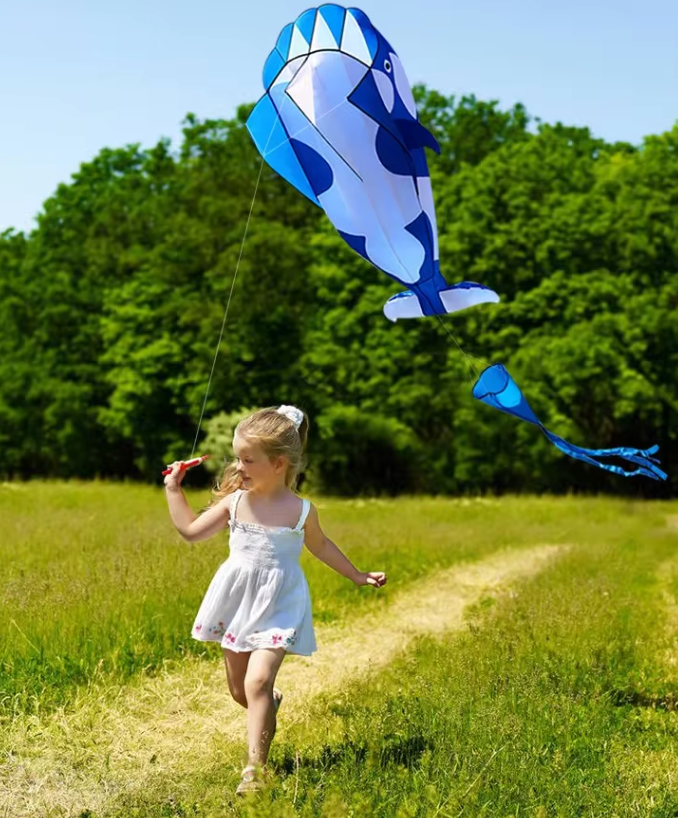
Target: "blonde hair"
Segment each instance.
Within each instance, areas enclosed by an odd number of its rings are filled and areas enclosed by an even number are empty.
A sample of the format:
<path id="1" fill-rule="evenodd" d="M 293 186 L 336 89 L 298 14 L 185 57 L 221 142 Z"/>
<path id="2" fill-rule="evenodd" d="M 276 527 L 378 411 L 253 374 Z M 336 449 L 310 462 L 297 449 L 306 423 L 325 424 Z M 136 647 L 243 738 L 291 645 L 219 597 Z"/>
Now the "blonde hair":
<path id="1" fill-rule="evenodd" d="M 235 434 L 260 448 L 269 460 L 281 456 L 287 459 L 288 465 L 285 477 L 285 485 L 294 490 L 299 476 L 305 465 L 305 450 L 307 441 L 309 424 L 307 415 L 303 412 L 303 419 L 298 430 L 289 418 L 277 411 L 277 407 L 268 407 L 257 411 L 240 421 L 235 430 Z M 243 487 L 242 479 L 237 471 L 235 460 L 226 466 L 221 479 L 212 493 L 215 501 Z"/>

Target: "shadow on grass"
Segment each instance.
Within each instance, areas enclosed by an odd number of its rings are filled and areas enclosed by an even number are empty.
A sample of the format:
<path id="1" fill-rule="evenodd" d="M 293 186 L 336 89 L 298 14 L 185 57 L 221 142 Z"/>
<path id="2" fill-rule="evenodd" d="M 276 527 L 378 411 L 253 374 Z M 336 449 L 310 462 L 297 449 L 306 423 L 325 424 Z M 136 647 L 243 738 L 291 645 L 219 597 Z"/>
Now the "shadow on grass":
<path id="1" fill-rule="evenodd" d="M 392 764 L 410 768 L 417 767 L 424 753 L 435 750 L 434 742 L 422 735 L 418 734 L 413 736 L 383 735 L 380 747 L 370 747 L 367 743 L 361 742 L 345 741 L 335 746 L 325 745 L 313 758 L 304 758 L 302 763 L 305 768 L 321 771 L 346 763 L 364 763 L 368 761 L 380 767 L 385 767 Z M 271 763 L 273 770 L 280 775 L 291 775 L 296 771 L 297 759 L 287 748 L 283 757 Z"/>
<path id="2" fill-rule="evenodd" d="M 640 708 L 648 708 L 670 712 L 678 711 L 678 691 L 672 690 L 663 695 L 659 695 L 653 694 L 643 691 L 627 688 L 628 689 L 614 689 L 609 691 L 607 695 L 612 705 L 616 707 L 630 706 Z"/>

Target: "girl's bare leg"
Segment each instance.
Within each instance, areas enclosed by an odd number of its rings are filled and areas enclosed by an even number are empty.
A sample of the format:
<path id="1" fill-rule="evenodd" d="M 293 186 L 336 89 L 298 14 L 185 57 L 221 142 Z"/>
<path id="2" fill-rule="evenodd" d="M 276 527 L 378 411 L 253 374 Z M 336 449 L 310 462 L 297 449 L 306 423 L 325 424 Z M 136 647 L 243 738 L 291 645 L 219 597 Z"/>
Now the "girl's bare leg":
<path id="1" fill-rule="evenodd" d="M 251 653 L 245 677 L 245 692 L 248 710 L 249 764 L 262 766 L 266 763 L 270 746 L 276 731 L 276 714 L 273 691 L 275 679 L 285 656 L 285 650 L 281 648 L 258 649 Z"/>
<path id="2" fill-rule="evenodd" d="M 231 695 L 236 702 L 247 709 L 247 699 L 245 693 L 245 679 L 251 654 L 250 652 L 239 653 L 223 648 L 223 652 L 228 684 Z"/>

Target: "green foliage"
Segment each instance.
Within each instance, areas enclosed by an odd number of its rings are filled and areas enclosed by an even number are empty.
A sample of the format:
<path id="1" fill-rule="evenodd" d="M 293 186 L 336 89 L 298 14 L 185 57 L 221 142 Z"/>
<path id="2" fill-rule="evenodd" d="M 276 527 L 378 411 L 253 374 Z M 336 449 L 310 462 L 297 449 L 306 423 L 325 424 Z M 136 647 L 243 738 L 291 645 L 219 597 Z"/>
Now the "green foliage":
<path id="1" fill-rule="evenodd" d="M 241 420 L 256 411 L 256 407 L 241 409 L 231 413 L 219 413 L 205 423 L 205 438 L 203 444 L 204 450 L 210 453 L 210 459 L 205 462 L 205 468 L 220 477 L 226 462 L 233 459 L 232 443 L 236 427 Z"/>
<path id="2" fill-rule="evenodd" d="M 441 270 L 449 281 L 477 280 L 499 291 L 501 305 L 481 307 L 438 321 L 386 322 L 381 307 L 398 287 L 347 247 L 320 211 L 261 162 L 244 126 L 249 105 L 232 121 L 186 119 L 182 144 L 174 152 L 165 140 L 150 148 L 104 149 L 46 202 L 36 230 L 29 235 L 0 233 L 0 438 L 3 473 L 9 476 L 120 476 L 157 480 L 161 464 L 186 455 L 194 438 L 227 302 L 228 318 L 205 410 L 206 419 L 244 407 L 299 402 L 311 416 L 311 463 L 326 491 L 380 492 L 404 489 L 449 492 L 529 490 L 675 493 L 675 478 L 666 486 L 623 480 L 562 457 L 533 428 L 493 412 L 470 399 L 471 386 L 483 360 L 506 363 L 544 423 L 576 444 L 596 447 L 661 444 L 662 461 L 669 466 L 677 456 L 678 358 L 678 127 L 637 147 L 595 139 L 587 129 L 538 123 L 534 130 L 522 105 L 506 111 L 470 96 L 456 100 L 420 86 L 415 91 L 422 121 L 435 132 L 443 151 L 429 157 L 439 225 Z M 387 482 L 379 484 L 373 463 L 374 447 L 393 464 Z"/>
<path id="3" fill-rule="evenodd" d="M 530 119 L 523 105 L 517 104 L 509 111 L 498 110 L 496 101 L 486 102 L 478 100 L 475 95 L 463 96 L 457 103 L 454 97 L 446 97 L 419 84 L 413 90 L 421 122 L 436 134 L 441 148 L 440 156 L 431 158 L 432 169 L 446 175 L 453 174 L 465 164 L 476 165 L 492 152 L 505 144 L 519 141 L 528 137 L 527 129 Z"/>
<path id="4" fill-rule="evenodd" d="M 356 485 L 366 494 L 394 494 L 416 490 L 419 486 L 417 481 L 425 466 L 421 444 L 409 428 L 395 419 L 371 412 L 363 412 L 355 406 L 335 405 L 323 412 L 318 419 L 320 446 L 320 453 L 314 472 L 320 488 L 349 496 L 356 493 Z"/>

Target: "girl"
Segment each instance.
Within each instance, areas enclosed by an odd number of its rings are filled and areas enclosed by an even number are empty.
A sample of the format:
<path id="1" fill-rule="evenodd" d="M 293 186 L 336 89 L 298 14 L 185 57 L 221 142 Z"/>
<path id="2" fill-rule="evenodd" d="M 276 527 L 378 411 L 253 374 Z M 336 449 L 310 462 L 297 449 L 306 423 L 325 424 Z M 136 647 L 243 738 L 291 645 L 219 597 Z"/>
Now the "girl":
<path id="1" fill-rule="evenodd" d="M 295 406 L 261 409 L 238 423 L 233 440 L 235 461 L 227 466 L 212 505 L 198 517 L 192 512 L 180 487 L 184 472 L 176 461 L 164 481 L 171 519 L 182 537 L 190 543 L 206 539 L 230 526 L 230 555 L 217 571 L 200 607 L 191 633 L 196 640 L 221 642 L 231 697 L 248 710 L 248 761 L 236 792 L 242 794 L 263 788 L 262 774 L 276 727 L 276 716 L 283 694 L 273 685 L 286 653 L 309 655 L 316 650 L 308 585 L 298 561 L 303 543 L 322 562 L 357 584 L 381 588 L 388 581 L 384 572 L 360 572 L 322 531 L 315 507 L 307 500 L 301 500 L 293 490 L 302 467 L 309 419 Z"/>

